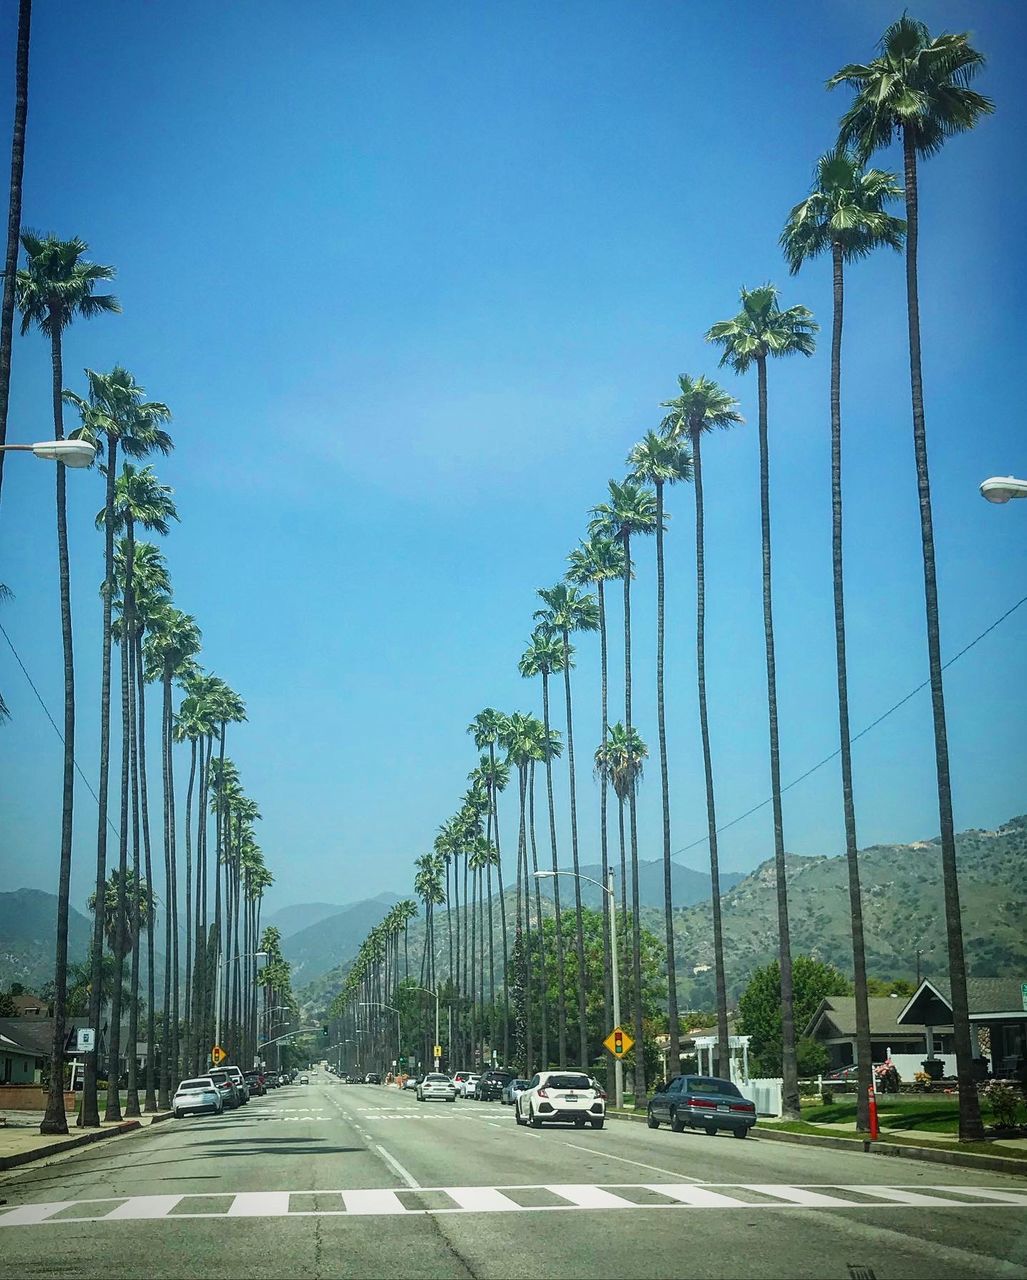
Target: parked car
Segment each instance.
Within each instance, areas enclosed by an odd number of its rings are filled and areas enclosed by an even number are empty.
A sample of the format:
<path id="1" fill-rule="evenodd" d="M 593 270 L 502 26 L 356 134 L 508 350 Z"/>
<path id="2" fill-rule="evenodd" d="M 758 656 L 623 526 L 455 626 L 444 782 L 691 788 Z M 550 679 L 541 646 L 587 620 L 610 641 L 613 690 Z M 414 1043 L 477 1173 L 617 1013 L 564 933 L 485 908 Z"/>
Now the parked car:
<path id="1" fill-rule="evenodd" d="M 183 1081 L 179 1085 L 175 1093 L 172 1104 L 173 1114 L 177 1119 L 189 1113 L 207 1113 L 221 1114 L 223 1107 L 222 1095 L 217 1086 L 209 1075 Z"/>
<path id="2" fill-rule="evenodd" d="M 458 1090 L 458 1095 L 461 1095 L 464 1083 L 472 1073 L 465 1069 L 453 1072 L 451 1077 Z"/>
<path id="3" fill-rule="evenodd" d="M 214 1068 L 208 1074 L 220 1093 L 224 1109 L 233 1109 L 241 1105 L 241 1097 L 234 1080 L 224 1068 Z"/>
<path id="4" fill-rule="evenodd" d="M 365 1083 L 370 1084 L 379 1085 L 383 1082 L 380 1073 L 374 1072 L 368 1072 L 365 1076 Z"/>
<path id="5" fill-rule="evenodd" d="M 250 1090 L 241 1070 L 238 1066 L 230 1065 L 223 1068 L 233 1080 L 236 1086 L 241 1102 L 246 1104 L 250 1099 Z"/>
<path id="6" fill-rule="evenodd" d="M 589 1122 L 594 1129 L 602 1129 L 605 1121 L 605 1103 L 593 1087 L 588 1076 L 582 1072 L 564 1070 L 535 1073 L 515 1102 L 515 1117 L 517 1124 L 540 1128 L 544 1122 L 557 1120 L 571 1123 L 580 1128 Z"/>
<path id="7" fill-rule="evenodd" d="M 744 1139 L 756 1121 L 755 1105 L 744 1098 L 732 1081 L 706 1076 L 678 1076 L 671 1080 L 665 1089 L 651 1098 L 647 1107 L 647 1123 L 650 1128 L 658 1128 L 661 1122 L 668 1121 L 673 1132 L 682 1132 L 687 1127 L 701 1129 L 712 1137 L 722 1128 L 731 1132 L 735 1137 Z"/>
<path id="8" fill-rule="evenodd" d="M 507 1084 L 516 1077 L 513 1071 L 494 1069 L 481 1074 L 474 1091 L 474 1098 L 482 1101 L 501 1100 L 503 1091 Z"/>
<path id="9" fill-rule="evenodd" d="M 597 1093 L 604 1101 L 608 1101 L 608 1095 L 606 1090 L 598 1081 L 595 1077 L 589 1076 L 590 1083 Z"/>
<path id="10" fill-rule="evenodd" d="M 309 1084 L 309 1078 L 307 1074 L 302 1074 L 299 1078 L 299 1082 L 301 1085 L 305 1085 Z"/>
<path id="11" fill-rule="evenodd" d="M 255 1070 L 244 1073 L 244 1079 L 249 1089 L 251 1096 L 264 1096 L 266 1093 L 265 1077 L 259 1072 Z"/>
<path id="12" fill-rule="evenodd" d="M 515 1105 L 518 1098 L 528 1084 L 528 1078 L 515 1077 L 508 1082 L 502 1092 L 501 1099 L 502 1105 Z"/>
<path id="13" fill-rule="evenodd" d="M 843 1082 L 855 1082 L 858 1077 L 858 1068 L 857 1064 L 849 1064 L 823 1074 L 824 1081 Z"/>
<path id="14" fill-rule="evenodd" d="M 457 1095 L 457 1086 L 451 1078 L 441 1073 L 428 1073 L 419 1083 L 417 1087 L 417 1101 L 422 1102 L 440 1099 L 450 1102 L 455 1102 Z"/>
<path id="15" fill-rule="evenodd" d="M 480 1078 L 480 1073 L 468 1073 L 465 1078 L 458 1086 L 459 1096 L 463 1098 L 468 1098 L 473 1097 L 475 1088 Z"/>
<path id="16" fill-rule="evenodd" d="M 405 1090 L 416 1090 L 418 1086 L 420 1078 L 411 1075 L 406 1078 L 402 1087 Z"/>

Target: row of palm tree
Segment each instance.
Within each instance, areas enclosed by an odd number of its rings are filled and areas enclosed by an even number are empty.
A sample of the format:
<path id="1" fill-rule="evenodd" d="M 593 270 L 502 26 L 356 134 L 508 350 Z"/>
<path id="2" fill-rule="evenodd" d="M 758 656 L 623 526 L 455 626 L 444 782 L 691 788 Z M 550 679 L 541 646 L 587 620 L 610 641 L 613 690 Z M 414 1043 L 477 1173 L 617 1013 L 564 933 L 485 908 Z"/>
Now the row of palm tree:
<path id="1" fill-rule="evenodd" d="M 657 431 L 650 431 L 628 454 L 628 477 L 610 481 L 608 500 L 593 507 L 586 540 L 571 555 L 566 581 L 538 592 L 544 604 L 519 667 L 522 675 L 541 678 L 542 722 L 485 709 L 470 727 L 479 750 L 489 749 L 458 815 L 441 830 L 435 853 L 418 860 L 417 890 L 428 919 L 422 980 L 435 981 L 434 911 L 445 904 L 451 937 L 448 975 L 458 998 L 484 1008 L 484 984 L 476 988 L 459 935 L 467 932 L 466 891 L 462 926 L 455 865 L 451 909 L 450 858 L 463 856 L 465 877 L 485 816 L 487 849 L 496 853 L 501 909 L 505 911 L 499 843 L 497 747 L 518 770 L 519 800 L 514 953 L 519 972 L 511 972 L 503 921 L 502 1056 L 509 1062 L 510 993 L 516 988 L 521 1003 L 512 1021 L 523 1029 L 518 1053 L 528 1065 L 536 1059 L 532 992 L 526 978 L 532 947 L 527 838 L 535 854 L 533 821 L 525 822 L 525 804 L 534 805 L 533 764 L 545 764 L 552 871 L 558 871 L 558 833 L 553 796 L 553 764 L 564 748 L 550 717 L 550 678 L 562 673 L 565 699 L 568 804 L 579 1002 L 583 1002 L 583 963 L 572 698 L 573 633 L 599 631 L 601 743 L 594 756 L 599 777 L 602 872 L 609 868 L 606 783 L 617 795 L 621 819 L 621 915 L 631 920 L 632 989 L 640 990 L 640 927 L 636 793 L 646 749 L 632 720 L 632 545 L 639 536 L 656 535 L 656 709 L 661 783 L 668 1019 L 671 1062 L 677 1061 L 679 1039 L 673 924 L 671 812 L 664 693 L 666 487 L 691 481 L 695 495 L 696 601 L 696 669 L 712 887 L 712 925 L 720 1063 L 730 1060 L 715 791 L 706 682 L 706 581 L 702 444 L 705 435 L 743 422 L 735 397 L 705 375 L 682 375 Z M 960 1096 L 960 1137 L 971 1141 L 982 1131 L 973 1081 L 939 639 L 938 606 L 921 367 L 917 273 L 918 223 L 917 161 L 935 154 L 949 137 L 972 128 L 993 105 L 969 86 L 984 61 L 964 33 L 933 37 L 923 24 L 905 15 L 886 30 L 874 61 L 842 68 L 827 84 L 852 86 L 856 97 L 841 121 L 838 141 L 817 163 L 810 193 L 791 210 L 780 240 L 792 275 L 813 257 L 830 254 L 833 272 L 830 414 L 833 584 L 842 789 L 855 977 L 861 1121 L 864 1125 L 871 1052 L 848 709 L 842 542 L 841 349 L 844 307 L 844 268 L 880 248 L 905 249 L 914 449 L 921 524 L 929 664 L 934 722 L 947 933 Z M 741 290 L 739 313 L 708 328 L 706 337 L 737 376 L 756 373 L 765 661 L 782 1013 L 785 1114 L 798 1117 L 798 1095 L 773 611 L 768 369 L 772 359 L 814 354 L 818 324 L 805 306 L 781 307 L 777 288 L 769 284 Z M 624 715 L 620 724 L 609 725 L 606 584 L 615 578 L 623 583 Z M 903 146 L 904 184 L 887 171 L 867 167 L 871 155 L 897 136 Z M 558 999 L 556 1061 L 567 1062 L 567 1010 Z M 543 988 L 540 1052 L 549 1061 L 548 1020 Z M 588 1062 L 583 1011 L 578 1009 L 578 1061 Z M 561 930 L 556 930 L 556 966 L 562 990 L 565 965 Z M 645 1098 L 644 1066 L 636 1065 L 636 1099 Z M 634 1001 L 634 1038 L 642 1040 L 642 1008 Z M 625 843 L 630 851 L 631 909 L 627 908 Z M 906 219 L 892 215 L 886 206 L 904 196 Z M 562 912 L 558 876 L 553 876 L 555 911 Z M 580 589 L 595 585 L 595 598 Z"/>

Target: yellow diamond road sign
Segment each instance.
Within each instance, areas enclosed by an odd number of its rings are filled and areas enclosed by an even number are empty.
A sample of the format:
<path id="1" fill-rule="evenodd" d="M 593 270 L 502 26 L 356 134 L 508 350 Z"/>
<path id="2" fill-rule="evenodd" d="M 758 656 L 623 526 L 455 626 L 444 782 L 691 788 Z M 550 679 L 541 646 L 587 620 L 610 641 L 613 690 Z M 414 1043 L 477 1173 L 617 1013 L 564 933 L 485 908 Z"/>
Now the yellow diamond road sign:
<path id="1" fill-rule="evenodd" d="M 628 1033 L 621 1028 L 617 1026 L 604 1041 L 604 1045 L 615 1058 L 621 1058 L 632 1049 L 634 1041 Z"/>
<path id="2" fill-rule="evenodd" d="M 223 1048 L 218 1045 L 213 1045 L 211 1052 L 211 1058 L 215 1065 L 219 1065 L 225 1059 L 227 1055 Z"/>

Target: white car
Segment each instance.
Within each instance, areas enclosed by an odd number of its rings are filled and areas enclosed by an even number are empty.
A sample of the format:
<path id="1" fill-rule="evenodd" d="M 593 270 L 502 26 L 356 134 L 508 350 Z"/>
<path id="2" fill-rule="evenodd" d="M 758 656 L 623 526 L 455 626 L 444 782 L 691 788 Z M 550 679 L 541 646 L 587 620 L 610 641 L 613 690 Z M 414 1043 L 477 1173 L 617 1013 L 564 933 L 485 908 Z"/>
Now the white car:
<path id="1" fill-rule="evenodd" d="M 457 1095 L 457 1086 L 451 1078 L 441 1073 L 429 1073 L 417 1084 L 417 1101 L 422 1102 L 437 1099 L 454 1102 Z"/>
<path id="2" fill-rule="evenodd" d="M 460 1096 L 466 1098 L 473 1097 L 476 1085 L 481 1077 L 481 1073 L 470 1073 L 465 1075 L 463 1081 L 459 1084 Z"/>
<path id="3" fill-rule="evenodd" d="M 172 1105 L 174 1116 L 180 1118 L 190 1112 L 209 1112 L 221 1115 L 223 1108 L 222 1096 L 212 1078 L 208 1076 L 182 1081 L 177 1088 Z"/>
<path id="4" fill-rule="evenodd" d="M 515 1102 L 515 1118 L 517 1124 L 540 1128 L 544 1122 L 557 1120 L 572 1123 L 581 1129 L 588 1122 L 595 1129 L 603 1129 L 605 1119 L 605 1101 L 585 1073 L 571 1070 L 536 1072 Z"/>
<path id="5" fill-rule="evenodd" d="M 403 1090 L 416 1090 L 418 1087 L 419 1081 L 417 1077 L 412 1075 L 407 1077 L 402 1086 Z"/>

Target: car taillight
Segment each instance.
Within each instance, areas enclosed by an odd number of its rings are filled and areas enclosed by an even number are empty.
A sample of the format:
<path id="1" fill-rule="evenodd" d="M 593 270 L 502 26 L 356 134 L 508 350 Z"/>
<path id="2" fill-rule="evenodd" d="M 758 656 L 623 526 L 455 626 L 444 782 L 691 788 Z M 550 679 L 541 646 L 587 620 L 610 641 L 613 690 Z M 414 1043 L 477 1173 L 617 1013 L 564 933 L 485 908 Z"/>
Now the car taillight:
<path id="1" fill-rule="evenodd" d="M 538 1096 L 543 1098 L 547 1098 L 549 1096 L 547 1090 L 544 1088 L 539 1088 L 537 1091 Z"/>
<path id="2" fill-rule="evenodd" d="M 716 1104 L 715 1102 L 703 1099 L 689 1099 L 689 1106 L 694 1107 L 708 1109 L 716 1109 Z"/>
<path id="3" fill-rule="evenodd" d="M 730 1104 L 730 1110 L 736 1112 L 750 1112 L 754 1111 L 754 1104 L 750 1102 Z"/>

